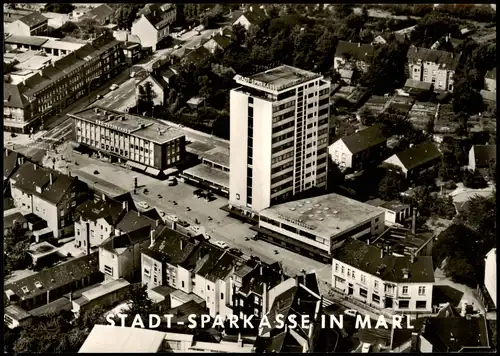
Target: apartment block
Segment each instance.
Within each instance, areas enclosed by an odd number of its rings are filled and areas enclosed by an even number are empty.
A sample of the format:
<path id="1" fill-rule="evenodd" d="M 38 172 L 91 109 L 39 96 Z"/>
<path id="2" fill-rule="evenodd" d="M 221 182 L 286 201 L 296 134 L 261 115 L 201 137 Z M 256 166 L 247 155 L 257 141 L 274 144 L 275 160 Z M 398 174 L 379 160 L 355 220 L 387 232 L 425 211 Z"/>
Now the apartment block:
<path id="1" fill-rule="evenodd" d="M 230 116 L 231 120 L 230 147 L 230 205 L 251 212 L 258 212 L 268 207 L 314 187 L 326 187 L 329 123 L 329 102 L 330 84 L 321 75 L 284 65 L 249 77 L 235 76 L 235 80 L 240 86 L 230 92 Z"/>
<path id="2" fill-rule="evenodd" d="M 454 87 L 454 74 L 460 62 L 461 55 L 454 54 L 454 53 L 411 46 L 407 54 L 409 70 L 409 78 L 420 81 L 433 84 L 435 89 L 452 92 Z"/>
<path id="3" fill-rule="evenodd" d="M 395 256 L 379 248 L 354 239 L 347 239 L 333 254 L 332 283 L 334 290 L 350 298 L 387 313 L 432 313 L 432 293 L 434 281 L 434 270 L 431 256 Z"/>
<path id="4" fill-rule="evenodd" d="M 152 175 L 157 176 L 166 169 L 182 162 L 185 158 L 185 134 L 175 127 L 161 124 L 149 118 L 112 111 L 98 107 L 94 107 L 69 115 L 73 120 L 73 140 L 77 143 L 97 152 L 103 156 L 110 157 L 112 161 L 124 162 L 134 168 Z"/>
<path id="5" fill-rule="evenodd" d="M 6 131 L 25 133 L 33 132 L 43 126 L 44 119 L 63 110 L 67 106 L 83 96 L 89 95 L 91 91 L 121 71 L 124 58 L 121 43 L 106 35 L 103 35 L 92 42 L 55 61 L 19 83 L 4 83 L 4 127 Z"/>

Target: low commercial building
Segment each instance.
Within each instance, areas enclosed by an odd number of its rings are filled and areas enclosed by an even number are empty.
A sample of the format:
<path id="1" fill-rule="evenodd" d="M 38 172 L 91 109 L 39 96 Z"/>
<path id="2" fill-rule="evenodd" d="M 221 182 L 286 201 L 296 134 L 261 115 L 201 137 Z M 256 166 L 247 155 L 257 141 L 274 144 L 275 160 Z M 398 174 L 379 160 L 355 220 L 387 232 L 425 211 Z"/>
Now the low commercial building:
<path id="1" fill-rule="evenodd" d="M 82 315 L 85 311 L 89 310 L 98 305 L 104 307 L 104 308 L 109 307 L 125 300 L 129 291 L 130 283 L 123 279 L 116 280 L 106 280 L 79 293 L 79 297 L 72 296 L 72 311 L 77 315 Z"/>
<path id="2" fill-rule="evenodd" d="M 108 325 L 95 325 L 87 338 L 81 347 L 78 353 L 156 353 L 161 352 L 163 347 L 166 333 L 154 330 L 131 327 L 123 327 L 117 326 L 111 327 Z"/>
<path id="3" fill-rule="evenodd" d="M 414 233 L 404 228 L 389 227 L 380 235 L 365 240 L 361 239 L 363 241 L 380 249 L 382 249 L 389 254 L 396 256 L 432 256 L 432 249 L 435 238 L 434 236 L 425 236 Z"/>
<path id="4" fill-rule="evenodd" d="M 355 170 L 362 169 L 365 164 L 371 161 L 381 161 L 386 151 L 387 139 L 379 125 L 374 125 L 368 128 L 351 135 L 342 137 L 331 145 L 328 149 L 330 155 L 333 161 L 341 168 L 351 168 Z"/>
<path id="5" fill-rule="evenodd" d="M 331 254 L 343 241 L 349 237 L 355 238 L 370 234 L 377 235 L 383 233 L 385 210 L 336 194 L 328 194 L 322 196 L 279 204 L 263 210 L 260 214 L 258 227 L 252 228 L 265 238 L 274 243 L 287 247 L 298 252 L 326 262 L 331 259 Z"/>
<path id="6" fill-rule="evenodd" d="M 33 163 L 27 162 L 20 166 L 10 179 L 11 187 L 11 193 L 15 206 L 19 208 L 24 214 L 32 213 L 46 221 L 48 227 L 52 230 L 54 237 L 58 238 L 73 231 L 73 219 L 76 206 L 88 198 L 88 187 L 76 177 L 72 177 L 64 175 L 59 172 L 39 166 Z"/>
<path id="7" fill-rule="evenodd" d="M 43 44 L 50 40 L 46 37 L 32 36 L 14 35 L 10 35 L 5 39 L 4 43 L 6 48 L 10 50 L 16 49 L 25 50 L 31 50 L 36 51 L 41 50 Z"/>
<path id="8" fill-rule="evenodd" d="M 41 47 L 44 52 L 51 55 L 56 56 L 64 56 L 69 54 L 85 46 L 81 43 L 76 43 L 63 41 L 58 39 L 50 39 L 44 43 Z"/>
<path id="9" fill-rule="evenodd" d="M 425 174 L 437 174 L 437 168 L 442 159 L 442 154 L 434 143 L 429 142 L 416 145 L 405 150 L 397 153 L 388 158 L 384 162 L 384 164 L 388 164 L 399 168 L 406 179 L 413 180 L 418 178 Z"/>
<path id="10" fill-rule="evenodd" d="M 66 293 L 80 289 L 84 287 L 98 283 L 103 280 L 103 275 L 99 272 L 98 253 L 90 254 L 42 271 L 35 274 L 5 285 L 4 290 L 5 297 L 12 303 L 28 311 L 35 308 L 49 303 L 61 297 Z"/>
<path id="11" fill-rule="evenodd" d="M 169 168 L 183 162 L 185 158 L 185 134 L 177 128 L 160 124 L 153 120 L 145 117 L 117 112 L 102 108 L 94 107 L 69 115 L 73 120 L 73 140 L 77 143 L 112 159 L 113 160 L 123 162 L 138 170 L 154 176 L 158 176 Z"/>
<path id="12" fill-rule="evenodd" d="M 332 283 L 334 290 L 347 297 L 363 303 L 372 308 L 391 314 L 396 313 L 411 314 L 432 312 L 432 295 L 434 279 L 434 270 L 431 256 L 396 256 L 374 246 L 355 239 L 349 238 L 333 253 L 332 270 Z"/>
<path id="13" fill-rule="evenodd" d="M 402 224 L 405 220 L 411 216 L 411 209 L 410 205 L 401 202 L 396 200 L 388 201 L 388 202 L 377 198 L 366 202 L 368 204 L 382 208 L 385 210 L 385 223 L 390 226 L 396 224 Z"/>

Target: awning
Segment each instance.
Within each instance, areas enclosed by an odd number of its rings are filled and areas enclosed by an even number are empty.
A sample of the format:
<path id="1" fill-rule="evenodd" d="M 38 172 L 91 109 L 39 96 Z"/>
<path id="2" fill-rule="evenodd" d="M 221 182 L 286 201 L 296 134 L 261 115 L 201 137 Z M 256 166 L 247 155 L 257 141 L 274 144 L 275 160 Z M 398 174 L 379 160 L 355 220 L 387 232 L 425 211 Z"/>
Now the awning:
<path id="1" fill-rule="evenodd" d="M 136 168 L 140 170 L 145 170 L 146 168 L 147 167 L 143 165 L 130 160 L 126 162 L 126 164 L 134 168 Z"/>
<path id="2" fill-rule="evenodd" d="M 160 172 L 161 171 L 151 167 L 147 167 L 145 171 L 146 173 L 156 176 L 158 176 Z"/>
<path id="3" fill-rule="evenodd" d="M 167 176 L 173 174 L 177 173 L 178 171 L 178 169 L 176 168 L 169 168 L 165 170 L 164 169 L 163 174 Z"/>

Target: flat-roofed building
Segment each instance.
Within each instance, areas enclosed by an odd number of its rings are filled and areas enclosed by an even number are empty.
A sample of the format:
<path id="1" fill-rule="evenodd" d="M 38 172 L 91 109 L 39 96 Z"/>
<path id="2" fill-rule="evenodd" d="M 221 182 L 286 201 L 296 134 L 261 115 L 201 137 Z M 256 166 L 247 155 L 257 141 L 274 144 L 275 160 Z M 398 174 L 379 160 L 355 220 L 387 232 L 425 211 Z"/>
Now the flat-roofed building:
<path id="1" fill-rule="evenodd" d="M 45 37 L 34 36 L 12 35 L 5 39 L 4 43 L 7 48 L 12 49 L 17 49 L 40 50 L 42 45 L 50 40 Z"/>
<path id="2" fill-rule="evenodd" d="M 366 235 L 378 235 L 383 232 L 385 212 L 382 208 L 375 207 L 334 193 L 317 197 L 284 203 L 265 209 L 260 212 L 258 227 L 252 228 L 269 240 L 280 245 L 286 244 L 289 248 L 323 261 L 328 261 L 332 252 L 340 245 L 342 241 L 349 237 L 357 238 Z"/>
<path id="3" fill-rule="evenodd" d="M 279 203 L 314 187 L 325 188 L 326 184 L 328 153 L 330 83 L 319 74 L 284 65 L 247 77 L 236 75 L 234 79 L 241 86 L 230 91 L 231 138 L 230 143 L 230 206 L 238 209 L 254 213 Z"/>
<path id="4" fill-rule="evenodd" d="M 102 108 L 94 107 L 69 115 L 73 120 L 73 140 L 78 143 L 98 152 L 103 155 L 122 162 L 126 162 L 129 166 L 152 175 L 157 176 L 168 168 L 180 163 L 185 159 L 185 133 L 172 126 L 167 126 L 145 117 L 117 112 Z"/>
<path id="5" fill-rule="evenodd" d="M 85 44 L 62 41 L 58 39 L 50 39 L 44 43 L 41 47 L 46 53 L 55 56 L 63 56 L 75 51 L 79 49 Z"/>
<path id="6" fill-rule="evenodd" d="M 80 315 L 84 312 L 98 305 L 103 307 L 110 306 L 118 302 L 122 302 L 126 298 L 129 291 L 130 283 L 123 279 L 114 280 L 112 279 L 108 279 L 94 286 L 93 286 L 82 292 L 80 297 L 72 300 L 72 310 L 75 314 Z"/>

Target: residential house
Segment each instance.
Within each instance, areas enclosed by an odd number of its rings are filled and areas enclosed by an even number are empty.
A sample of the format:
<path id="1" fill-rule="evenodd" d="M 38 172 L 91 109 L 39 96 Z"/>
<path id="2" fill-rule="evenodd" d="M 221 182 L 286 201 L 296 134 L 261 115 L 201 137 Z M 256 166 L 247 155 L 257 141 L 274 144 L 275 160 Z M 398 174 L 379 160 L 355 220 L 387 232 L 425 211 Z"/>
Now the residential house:
<path id="1" fill-rule="evenodd" d="M 61 27 L 66 23 L 70 21 L 70 19 L 69 14 L 64 14 L 52 12 L 44 12 L 43 15 L 44 16 L 48 19 L 48 27 L 55 29 L 57 29 Z"/>
<path id="2" fill-rule="evenodd" d="M 372 56 L 375 50 L 374 46 L 367 44 L 356 43 L 344 41 L 339 41 L 336 50 L 334 58 L 334 70 L 345 69 L 352 70 L 356 69 L 362 72 L 366 72 L 368 69 L 370 57 Z"/>
<path id="3" fill-rule="evenodd" d="M 468 165 L 468 169 L 472 171 L 478 170 L 483 173 L 488 174 L 490 167 L 494 164 L 496 164 L 496 145 L 473 145 L 469 151 Z"/>
<path id="4" fill-rule="evenodd" d="M 99 271 L 98 254 L 93 254 L 80 257 L 21 279 L 5 285 L 4 290 L 4 296 L 12 303 L 28 311 L 56 300 L 71 291 L 75 291 L 84 287 L 98 283 L 103 280 L 103 275 Z"/>
<path id="5" fill-rule="evenodd" d="M 263 21 L 267 19 L 267 16 L 265 10 L 260 8 L 256 6 L 250 6 L 248 11 L 242 12 L 235 11 L 233 15 L 232 26 L 237 25 L 241 25 L 248 31 L 251 26 L 256 26 L 260 25 Z"/>
<path id="6" fill-rule="evenodd" d="M 136 95 L 139 99 L 140 87 L 145 88 L 146 83 L 150 83 L 152 92 L 154 92 L 153 99 L 154 105 L 164 106 L 166 103 L 165 91 L 172 83 L 177 73 L 172 69 L 167 67 L 165 68 L 156 68 L 151 72 L 149 76 L 137 83 L 136 88 Z"/>
<path id="7" fill-rule="evenodd" d="M 389 313 L 428 313 L 432 311 L 432 294 L 434 279 L 434 270 L 431 256 L 396 256 L 387 253 L 382 249 L 352 238 L 345 240 L 342 246 L 333 252 L 332 283 L 334 290 L 347 297 L 363 303 L 372 308 Z"/>
<path id="8" fill-rule="evenodd" d="M 482 98 L 485 105 L 488 106 L 496 107 L 496 92 L 492 92 L 487 90 L 482 89 L 481 91 L 480 89 L 480 94 Z"/>
<path id="9" fill-rule="evenodd" d="M 382 131 L 381 125 L 374 125 L 366 129 L 361 130 L 354 134 L 342 137 L 331 145 L 328 150 L 332 160 L 342 168 L 351 168 L 355 170 L 362 169 L 363 166 L 371 161 L 379 161 L 383 159 L 386 149 L 387 137 Z"/>
<path id="10" fill-rule="evenodd" d="M 394 200 L 387 202 L 378 198 L 365 202 L 371 205 L 383 208 L 385 211 L 385 224 L 390 226 L 397 224 L 402 224 L 405 220 L 411 216 L 411 210 L 410 205 Z"/>
<path id="11" fill-rule="evenodd" d="M 412 180 L 416 179 L 425 174 L 433 173 L 437 173 L 437 166 L 441 163 L 442 155 L 441 153 L 435 144 L 431 142 L 426 142 L 411 147 L 403 151 L 397 153 L 386 159 L 383 163 L 398 167 L 401 171 L 406 179 Z"/>
<path id="12" fill-rule="evenodd" d="M 439 90 L 452 92 L 454 87 L 454 75 L 460 61 L 461 55 L 457 55 L 451 52 L 448 52 L 412 46 L 411 46 L 407 54 L 409 73 L 409 78 L 433 84 L 435 89 Z"/>
<path id="13" fill-rule="evenodd" d="M 497 297 L 497 273 L 496 252 L 496 248 L 491 249 L 486 255 L 485 262 L 485 270 L 484 285 L 490 297 L 495 309 L 496 309 Z"/>
<path id="14" fill-rule="evenodd" d="M 3 161 L 3 168 L 4 174 L 3 179 L 4 185 L 4 189 L 8 188 L 8 183 L 9 179 L 16 170 L 20 166 L 24 164 L 24 156 L 17 152 L 16 151 L 12 151 L 4 147 L 4 153 L 5 153 Z"/>
<path id="15" fill-rule="evenodd" d="M 202 46 L 186 54 L 184 58 L 182 58 L 181 63 L 189 63 L 198 64 L 205 60 L 209 57 L 210 53 L 210 51 L 206 48 Z"/>
<path id="16" fill-rule="evenodd" d="M 96 196 L 94 200 L 89 200 L 85 202 L 77 207 L 74 221 L 75 239 L 75 247 L 79 248 L 88 253 L 94 247 L 98 246 L 104 242 L 110 237 L 115 235 L 115 227 L 121 220 L 129 210 L 135 210 L 132 197 L 128 193 L 115 198 L 109 198 L 103 195 L 102 197 Z"/>
<path id="17" fill-rule="evenodd" d="M 108 4 L 103 4 L 94 8 L 82 15 L 79 19 L 82 20 L 91 20 L 95 21 L 99 25 L 103 26 L 109 24 L 115 12 Z"/>
<path id="18" fill-rule="evenodd" d="M 347 85 L 351 85 L 354 73 L 354 70 L 340 69 L 338 71 L 340 75 L 341 80 L 343 80 Z"/>
<path id="19" fill-rule="evenodd" d="M 121 47 L 121 43 L 106 35 L 98 38 L 66 56 L 61 58 L 42 69 L 37 73 L 16 84 L 4 84 L 4 130 L 22 133 L 28 133 L 39 129 L 44 118 L 60 111 L 78 99 L 89 93 L 91 89 L 99 86 L 120 71 L 124 59 Z"/>
<path id="20" fill-rule="evenodd" d="M 496 68 L 493 69 L 488 71 L 485 76 L 485 81 L 484 86 L 485 90 L 496 93 Z"/>
<path id="21" fill-rule="evenodd" d="M 142 47 L 145 48 L 151 47 L 153 51 L 156 51 L 160 43 L 166 38 L 167 38 L 170 32 L 170 26 L 176 21 L 176 7 L 174 6 L 163 11 L 159 5 L 155 4 L 150 6 L 150 10 L 148 13 L 144 14 L 132 24 L 131 34 L 140 37 Z"/>
<path id="22" fill-rule="evenodd" d="M 106 279 L 112 279 L 116 280 L 123 278 L 129 281 L 134 281 L 140 272 L 141 264 L 141 250 L 148 247 L 157 232 L 149 226 L 144 227 L 112 237 L 99 246 L 99 270 L 106 275 Z"/>
<path id="23" fill-rule="evenodd" d="M 471 317 L 465 318 L 461 316 L 441 318 L 435 317 L 427 318 L 423 326 L 418 342 L 418 351 L 422 353 L 435 352 L 441 352 L 445 353 L 456 352 L 488 352 L 491 348 L 485 316 L 481 315 L 476 317 Z"/>
<path id="24" fill-rule="evenodd" d="M 74 22 L 76 22 L 80 20 L 84 15 L 92 10 L 92 8 L 84 7 L 77 7 L 68 15 L 70 20 Z"/>
<path id="25" fill-rule="evenodd" d="M 72 232 L 74 227 L 73 222 L 74 213 L 77 205 L 88 198 L 88 189 L 86 184 L 78 180 L 78 178 L 64 175 L 56 171 L 47 168 L 39 167 L 35 164 L 27 162 L 21 165 L 14 174 L 10 177 L 11 187 L 11 193 L 16 207 L 20 208 L 23 213 L 32 213 L 46 221 L 48 227 L 52 230 L 54 237 L 58 238 Z"/>
<path id="26" fill-rule="evenodd" d="M 209 40 L 203 44 L 203 48 L 204 47 L 209 50 L 212 54 L 216 52 L 217 50 L 221 50 L 224 51 L 231 43 L 231 39 L 227 37 L 217 33 L 216 32 Z"/>
<path id="27" fill-rule="evenodd" d="M 254 346 L 255 353 L 305 353 L 314 352 L 321 327 L 320 322 L 322 311 L 322 298 L 319 294 L 319 287 L 315 274 L 308 274 L 286 280 L 271 290 L 269 294 L 269 308 L 266 314 L 271 326 L 264 326 L 259 329 L 259 335 L 256 340 Z M 309 325 L 303 325 L 300 323 L 294 328 L 286 326 L 283 328 L 278 328 L 276 317 L 278 315 L 282 315 L 285 322 L 290 318 L 295 317 L 295 320 L 302 320 L 308 317 Z"/>
<path id="28" fill-rule="evenodd" d="M 259 318 L 263 316 L 267 311 L 264 306 L 270 290 L 285 280 L 285 276 L 281 264 L 277 262 L 271 265 L 264 265 L 251 260 L 235 269 L 232 277 L 234 290 L 233 295 L 233 314 L 240 317 L 254 315 Z"/>
<path id="29" fill-rule="evenodd" d="M 34 12 L 30 14 L 25 16 L 24 16 L 13 22 L 6 28 L 6 32 L 16 35 L 23 36 L 46 36 L 48 32 L 48 19 L 39 12 Z"/>

